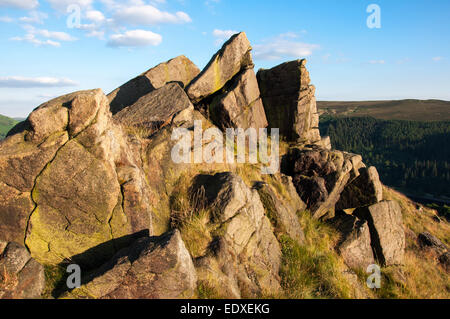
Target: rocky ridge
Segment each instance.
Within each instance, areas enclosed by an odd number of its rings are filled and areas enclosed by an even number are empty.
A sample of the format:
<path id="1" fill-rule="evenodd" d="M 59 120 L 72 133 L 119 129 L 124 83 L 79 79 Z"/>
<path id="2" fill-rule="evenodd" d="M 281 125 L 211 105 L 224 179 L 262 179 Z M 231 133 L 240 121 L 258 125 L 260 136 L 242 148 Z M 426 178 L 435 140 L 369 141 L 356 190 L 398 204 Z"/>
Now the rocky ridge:
<path id="1" fill-rule="evenodd" d="M 187 57 L 181 56 L 159 65 L 131 80 L 106 96 L 101 90 L 80 91 L 54 99 L 36 108 L 25 121 L 14 128 L 0 146 L 0 266 L 16 259 L 10 252 L 13 248 L 24 255 L 25 265 L 8 271 L 19 276 L 19 284 L 11 287 L 0 282 L 0 297 L 36 298 L 44 291 L 42 265 L 63 267 L 74 262 L 83 268 L 82 287 L 61 294 L 64 298 L 190 298 L 206 287 L 219 291 L 219 297 L 258 298 L 280 294 L 284 286 L 281 276 L 284 261 L 282 237 L 288 237 L 301 248 L 308 240 L 298 215 L 306 210 L 312 218 L 330 224 L 341 237 L 334 248 L 349 268 L 360 269 L 376 262 L 382 266 L 403 265 L 406 243 L 402 209 L 395 201 L 383 200 L 383 188 L 375 168 L 366 166 L 359 155 L 333 150 L 327 137 L 320 137 L 314 87 L 310 82 L 305 60 L 292 61 L 254 74 L 250 44 L 244 32 L 231 37 L 201 72 Z M 205 127 L 228 128 L 280 128 L 280 135 L 287 148 L 281 162 L 281 172 L 267 177 L 257 173 L 249 177 L 251 167 L 237 165 L 178 164 L 171 162 L 172 133 L 175 128 L 192 129 L 194 121 L 200 121 Z M 27 288 L 20 288 L 20 277 L 28 276 L 28 272 L 39 273 Z M 439 253 L 445 265 L 445 251 Z"/>

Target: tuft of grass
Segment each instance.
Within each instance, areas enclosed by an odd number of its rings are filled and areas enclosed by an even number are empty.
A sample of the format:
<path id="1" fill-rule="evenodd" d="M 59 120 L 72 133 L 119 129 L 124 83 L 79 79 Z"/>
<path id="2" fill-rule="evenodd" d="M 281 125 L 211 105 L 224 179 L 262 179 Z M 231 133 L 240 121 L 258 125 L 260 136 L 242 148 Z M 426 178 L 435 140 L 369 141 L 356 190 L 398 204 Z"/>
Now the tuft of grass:
<path id="1" fill-rule="evenodd" d="M 306 239 L 305 245 L 301 245 L 286 235 L 281 235 L 279 238 L 282 250 L 282 264 L 280 272 L 282 287 L 284 291 L 285 297 L 295 299 L 326 298 L 349 298 L 353 297 L 352 287 L 343 274 L 345 267 L 341 259 L 333 249 L 335 243 L 337 239 L 337 234 L 330 228 L 326 225 L 312 218 L 308 212 L 300 213 L 299 220 L 304 230 Z"/>
<path id="2" fill-rule="evenodd" d="M 49 265 L 45 265 L 44 268 L 46 286 L 42 295 L 43 299 L 51 299 L 57 297 L 65 287 L 65 281 L 68 275 L 66 271 L 65 267 L 57 265 L 53 266 Z"/>
<path id="3" fill-rule="evenodd" d="M 205 255 L 210 244 L 212 240 L 211 230 L 209 226 L 210 216 L 209 211 L 202 211 L 197 214 L 193 216 L 189 219 L 183 222 L 180 228 L 181 235 L 188 250 L 191 254 L 193 258 L 201 257 Z"/>
<path id="4" fill-rule="evenodd" d="M 216 287 L 205 281 L 203 281 L 198 284 L 196 294 L 199 300 L 200 299 L 222 299 L 223 297 L 218 291 Z"/>

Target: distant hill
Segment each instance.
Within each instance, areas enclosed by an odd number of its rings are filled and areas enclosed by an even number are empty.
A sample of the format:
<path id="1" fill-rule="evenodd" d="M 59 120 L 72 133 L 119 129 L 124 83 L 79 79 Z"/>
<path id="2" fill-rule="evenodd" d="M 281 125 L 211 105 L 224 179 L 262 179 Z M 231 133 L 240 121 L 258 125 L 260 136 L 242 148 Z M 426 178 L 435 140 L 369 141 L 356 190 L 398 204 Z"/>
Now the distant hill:
<path id="1" fill-rule="evenodd" d="M 4 139 L 11 128 L 15 126 L 18 122 L 17 120 L 1 115 L 0 116 L 0 140 Z"/>
<path id="2" fill-rule="evenodd" d="M 317 104 L 320 114 L 325 115 L 331 115 L 335 117 L 373 117 L 377 119 L 392 120 L 433 121 L 450 121 L 450 101 L 436 100 L 418 100 L 408 99 L 406 100 L 374 101 L 346 102 L 318 101 Z"/>

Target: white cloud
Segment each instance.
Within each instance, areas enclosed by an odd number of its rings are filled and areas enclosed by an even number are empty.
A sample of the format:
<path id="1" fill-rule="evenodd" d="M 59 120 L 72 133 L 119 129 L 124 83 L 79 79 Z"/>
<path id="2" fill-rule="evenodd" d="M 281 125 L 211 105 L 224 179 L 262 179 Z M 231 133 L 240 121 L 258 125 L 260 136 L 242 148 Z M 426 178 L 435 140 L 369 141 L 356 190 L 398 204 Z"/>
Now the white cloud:
<path id="1" fill-rule="evenodd" d="M 78 40 L 65 32 L 55 31 L 51 31 L 44 29 L 38 29 L 32 26 L 25 26 L 24 28 L 27 30 L 28 34 L 36 35 L 55 40 L 62 41 L 73 41 Z"/>
<path id="2" fill-rule="evenodd" d="M 47 46 L 60 47 L 60 43 L 55 41 L 49 40 L 47 40 L 43 41 L 36 38 L 34 34 L 31 34 L 29 33 L 22 37 L 15 37 L 11 38 L 11 40 L 16 41 L 22 41 L 31 43 L 37 46 Z"/>
<path id="3" fill-rule="evenodd" d="M 76 86 L 77 83 L 69 79 L 65 78 L 43 77 L 33 77 L 11 76 L 5 77 L 0 77 L 0 87 L 7 88 L 29 88 L 52 87 L 61 87 Z"/>
<path id="4" fill-rule="evenodd" d="M 0 16 L 0 22 L 6 23 L 10 23 L 14 21 L 14 19 L 10 17 L 6 16 L 2 16 L 1 18 Z"/>
<path id="5" fill-rule="evenodd" d="M 6 7 L 12 7 L 26 10 L 30 10 L 36 8 L 39 4 L 40 3 L 36 0 L 0 0 L 0 8 L 1 6 Z"/>
<path id="6" fill-rule="evenodd" d="M 227 40 L 232 36 L 237 33 L 239 33 L 238 31 L 230 30 L 224 30 L 216 29 L 213 31 L 213 35 L 216 39 L 215 43 L 216 45 L 220 45 L 221 44 Z"/>
<path id="7" fill-rule="evenodd" d="M 131 30 L 126 32 L 122 34 L 115 34 L 111 36 L 108 42 L 108 46 L 113 47 L 135 47 L 146 46 L 150 45 L 155 46 L 159 45 L 162 41 L 162 36 L 153 32 L 144 30 Z"/>
<path id="8" fill-rule="evenodd" d="M 183 23 L 187 23 L 192 21 L 188 14 L 184 12 L 180 11 L 175 13 L 171 13 L 160 10 L 153 6 L 149 5 L 139 5 L 137 6 L 125 6 L 115 12 L 114 17 L 114 21 L 118 24 L 147 25 L 154 25 L 166 23 L 178 24 Z"/>
<path id="9" fill-rule="evenodd" d="M 283 34 L 259 44 L 253 46 L 254 58 L 261 60 L 279 60 L 285 58 L 298 58 L 307 57 L 313 54 L 314 51 L 320 48 L 320 46 L 316 44 L 310 44 L 298 41 L 293 41 L 294 33 L 291 32 Z"/>
<path id="10" fill-rule="evenodd" d="M 91 21 L 95 23 L 101 23 L 105 21 L 106 19 L 104 15 L 101 11 L 95 10 L 90 10 L 86 12 L 86 18 Z"/>
<path id="11" fill-rule="evenodd" d="M 27 16 L 19 18 L 20 21 L 23 22 L 28 23 L 32 23 L 43 24 L 44 20 L 48 18 L 48 14 L 47 14 L 43 12 L 35 11 L 31 11 L 33 12 L 30 12 L 29 16 Z"/>
<path id="12" fill-rule="evenodd" d="M 90 8 L 93 2 L 93 0 L 47 0 L 47 1 L 51 6 L 54 9 L 60 12 L 61 13 L 67 13 L 67 10 L 69 6 L 73 5 L 77 5 L 81 8 Z"/>
<path id="13" fill-rule="evenodd" d="M 370 60 L 368 63 L 373 65 L 378 64 L 385 64 L 385 60 Z"/>
<path id="14" fill-rule="evenodd" d="M 431 59 L 435 62 L 438 62 L 443 60 L 444 58 L 440 56 L 436 56 L 438 57 L 434 57 Z"/>
<path id="15" fill-rule="evenodd" d="M 26 42 L 31 43 L 37 46 L 45 46 L 60 47 L 61 45 L 59 41 L 73 41 L 78 40 L 65 32 L 51 31 L 44 29 L 38 29 L 30 25 L 27 25 L 23 28 L 28 32 L 22 37 L 14 37 L 9 40 L 16 41 L 22 41 Z M 46 38 L 48 40 L 42 40 L 36 37 L 39 36 Z"/>

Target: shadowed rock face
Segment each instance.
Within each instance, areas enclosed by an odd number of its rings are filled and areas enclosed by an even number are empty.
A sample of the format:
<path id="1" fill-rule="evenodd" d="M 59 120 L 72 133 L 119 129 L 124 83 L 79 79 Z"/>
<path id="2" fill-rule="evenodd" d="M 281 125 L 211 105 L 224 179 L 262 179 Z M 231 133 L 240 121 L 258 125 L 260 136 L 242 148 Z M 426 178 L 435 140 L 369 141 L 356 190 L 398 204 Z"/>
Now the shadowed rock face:
<path id="1" fill-rule="evenodd" d="M 262 69 L 258 71 L 257 77 L 268 122 L 270 128 L 280 128 L 280 135 L 290 141 L 305 143 L 316 143 L 322 141 L 318 130 L 319 118 L 317 111 L 314 86 L 310 85 L 310 80 L 309 73 L 306 68 L 306 60 L 303 59 L 284 63 L 269 70 Z"/>
<path id="2" fill-rule="evenodd" d="M 340 195 L 340 199 L 336 205 L 336 209 L 345 209 L 366 206 L 382 201 L 382 185 L 380 181 L 378 173 L 374 166 L 367 168 L 364 167 L 358 170 L 360 175 L 348 184 Z"/>
<path id="3" fill-rule="evenodd" d="M 382 202 L 369 206 L 356 209 L 352 214 L 359 218 L 368 222 L 371 237 L 371 241 L 374 253 L 378 261 L 387 266 L 402 264 L 403 262 L 405 246 L 405 234 L 401 209 L 398 203 L 393 201 L 382 201 Z"/>
<path id="4" fill-rule="evenodd" d="M 44 268 L 32 258 L 26 249 L 15 243 L 9 243 L 0 241 L 0 299 L 25 299 L 40 298 L 45 288 L 45 281 Z"/>
<path id="5" fill-rule="evenodd" d="M 193 296 L 197 281 L 197 275 L 191 258 L 181 238 L 179 231 L 174 231 L 159 237 L 143 237 L 134 242 L 131 246 L 120 251 L 107 263 L 82 280 L 85 284 L 62 297 L 64 298 L 132 299 L 162 299 L 189 298 Z"/>
<path id="6" fill-rule="evenodd" d="M 127 107 L 135 103 L 138 99 L 154 90 L 162 87 L 166 84 L 172 82 L 176 82 L 183 87 L 187 86 L 200 72 L 198 68 L 194 63 L 184 56 L 180 56 L 163 63 L 162 63 L 131 80 L 107 95 L 111 106 L 111 112 L 114 114 Z"/>
<path id="7" fill-rule="evenodd" d="M 341 193 L 351 178 L 356 173 L 354 167 L 360 164 L 360 156 L 356 156 L 345 152 L 324 150 L 315 146 L 311 148 L 293 149 L 283 158 L 282 165 L 282 171 L 286 174 L 292 176 L 294 184 L 300 197 L 304 201 L 314 217 L 318 219 L 325 216 L 330 217 L 334 216 L 335 206 L 339 199 Z"/>

